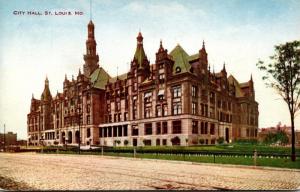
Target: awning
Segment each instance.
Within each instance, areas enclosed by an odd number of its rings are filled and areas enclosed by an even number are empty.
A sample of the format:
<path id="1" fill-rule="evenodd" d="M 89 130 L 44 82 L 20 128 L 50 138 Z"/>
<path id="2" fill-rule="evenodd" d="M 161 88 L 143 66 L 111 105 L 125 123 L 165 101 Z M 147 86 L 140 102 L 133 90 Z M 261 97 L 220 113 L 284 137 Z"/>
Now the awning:
<path id="1" fill-rule="evenodd" d="M 146 94 L 145 92 L 144 98 L 147 98 L 152 96 L 152 92 L 147 92 Z"/>
<path id="2" fill-rule="evenodd" d="M 158 96 L 163 95 L 164 95 L 164 89 L 161 89 L 160 91 L 159 89 Z"/>

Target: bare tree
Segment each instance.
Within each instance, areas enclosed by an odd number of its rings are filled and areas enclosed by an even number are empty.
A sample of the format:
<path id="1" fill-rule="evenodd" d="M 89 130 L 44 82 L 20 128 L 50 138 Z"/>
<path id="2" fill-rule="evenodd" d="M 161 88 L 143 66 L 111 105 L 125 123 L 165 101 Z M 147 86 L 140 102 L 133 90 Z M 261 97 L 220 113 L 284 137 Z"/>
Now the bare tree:
<path id="1" fill-rule="evenodd" d="M 270 62 L 266 63 L 262 61 L 257 62 L 257 66 L 264 74 L 263 79 L 268 87 L 274 88 L 287 104 L 289 110 L 291 123 L 292 143 L 292 150 L 291 157 L 292 161 L 296 161 L 295 146 L 295 127 L 294 123 L 297 113 L 300 109 L 300 41 L 288 42 L 284 44 L 276 45 L 275 48 L 275 54 L 272 56 L 270 56 Z"/>

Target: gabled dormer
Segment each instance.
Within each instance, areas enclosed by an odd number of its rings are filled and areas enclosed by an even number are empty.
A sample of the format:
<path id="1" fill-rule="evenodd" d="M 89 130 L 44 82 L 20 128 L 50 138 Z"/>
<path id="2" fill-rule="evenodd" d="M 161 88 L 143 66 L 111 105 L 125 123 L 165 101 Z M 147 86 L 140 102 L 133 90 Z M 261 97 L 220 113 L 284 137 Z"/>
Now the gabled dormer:
<path id="1" fill-rule="evenodd" d="M 171 76 L 172 75 L 173 65 L 174 63 L 170 56 L 168 54 L 167 49 L 164 49 L 162 43 L 162 41 L 160 41 L 160 46 L 157 53 L 156 52 L 155 74 L 157 82 L 158 83 L 164 83 L 166 80 L 166 78 Z"/>

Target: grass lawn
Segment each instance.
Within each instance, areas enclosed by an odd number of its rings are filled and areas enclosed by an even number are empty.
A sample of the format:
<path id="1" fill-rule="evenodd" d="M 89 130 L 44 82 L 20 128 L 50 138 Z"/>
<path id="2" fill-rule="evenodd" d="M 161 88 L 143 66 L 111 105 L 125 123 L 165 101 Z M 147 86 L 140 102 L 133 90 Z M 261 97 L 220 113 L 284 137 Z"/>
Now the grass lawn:
<path id="1" fill-rule="evenodd" d="M 195 162 L 210 163 L 223 164 L 246 165 L 254 165 L 254 161 L 252 156 L 255 149 L 257 150 L 258 154 L 262 153 L 275 154 L 284 154 L 289 156 L 291 151 L 290 147 L 273 147 L 265 145 L 237 144 L 231 145 L 223 145 L 201 146 L 190 146 L 192 147 L 176 146 L 171 147 L 165 146 L 161 146 L 155 147 L 151 146 L 139 147 L 135 148 L 137 152 L 136 157 L 139 158 L 160 159 L 169 160 L 188 161 Z M 296 153 L 298 157 L 296 162 L 292 162 L 289 157 L 287 158 L 283 158 L 257 157 L 257 166 L 267 166 L 272 167 L 291 168 L 300 169 L 300 149 L 296 148 Z M 112 156 L 133 157 L 133 147 L 112 147 L 114 148 L 105 149 L 104 155 Z M 220 153 L 214 157 L 213 155 L 204 155 L 206 154 L 198 155 L 188 154 L 182 155 L 187 152 L 203 151 Z M 82 151 L 81 154 L 101 155 L 101 149 L 94 151 Z M 235 152 L 242 154 L 248 154 L 248 156 L 220 155 L 221 151 L 226 153 Z M 59 153 L 68 154 L 77 154 L 76 150 L 71 151 L 59 151 Z M 169 152 L 171 153 L 176 152 L 180 154 L 165 154 Z M 57 153 L 53 150 L 47 152 L 51 153 Z M 160 152 L 162 154 L 157 154 L 156 152 Z"/>
<path id="2" fill-rule="evenodd" d="M 138 158 L 159 159 L 167 160 L 188 161 L 194 162 L 209 163 L 214 163 L 214 157 L 212 156 L 200 156 L 190 155 L 192 156 L 186 155 L 181 155 L 153 154 L 137 154 L 136 157 Z M 282 158 L 257 158 L 257 166 L 278 167 L 283 168 L 287 168 L 300 169 L 300 159 L 298 158 L 296 162 L 292 162 L 290 159 Z M 215 163 L 218 164 L 223 164 L 244 165 L 254 165 L 254 161 L 252 157 L 240 157 L 242 156 L 235 157 L 215 156 Z M 111 152 L 113 153 L 104 153 L 104 155 L 112 156 L 133 157 L 133 153 L 115 153 Z"/>

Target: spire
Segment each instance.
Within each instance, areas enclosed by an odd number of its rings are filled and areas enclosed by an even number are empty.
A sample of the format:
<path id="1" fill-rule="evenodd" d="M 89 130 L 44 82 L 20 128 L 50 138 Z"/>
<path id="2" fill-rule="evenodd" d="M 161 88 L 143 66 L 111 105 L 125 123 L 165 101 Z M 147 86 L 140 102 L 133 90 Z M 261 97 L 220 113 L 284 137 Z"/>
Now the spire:
<path id="1" fill-rule="evenodd" d="M 205 48 L 205 41 L 203 39 L 202 50 L 206 51 Z"/>
<path id="2" fill-rule="evenodd" d="M 137 43 L 138 45 L 142 45 L 143 43 L 143 37 L 140 31 L 139 32 L 137 38 Z"/>
<path id="3" fill-rule="evenodd" d="M 252 74 L 251 72 L 250 81 L 253 82 L 252 75 Z"/>
<path id="4" fill-rule="evenodd" d="M 117 80 L 119 80 L 118 71 L 118 64 L 117 67 Z"/>
<path id="5" fill-rule="evenodd" d="M 32 92 L 32 99 L 34 99 L 34 94 Z"/>
<path id="6" fill-rule="evenodd" d="M 134 57 L 134 60 L 136 60 L 138 67 L 143 67 L 144 63 L 144 60 L 147 60 L 147 57 L 144 50 L 143 45 L 143 38 L 141 32 L 139 32 L 137 38 L 137 46 Z"/>
<path id="7" fill-rule="evenodd" d="M 78 76 L 82 75 L 81 74 L 81 69 L 79 68 Z"/>
<path id="8" fill-rule="evenodd" d="M 202 65 L 204 69 L 207 69 L 208 62 L 206 49 L 205 48 L 205 43 L 203 39 L 202 47 L 199 52 L 199 57 L 201 64 L 202 62 L 201 66 Z"/>
<path id="9" fill-rule="evenodd" d="M 45 85 L 49 86 L 49 81 L 47 76 L 46 74 Z"/>
<path id="10" fill-rule="evenodd" d="M 50 101 L 52 98 L 51 93 L 49 89 L 49 81 L 47 76 L 46 75 L 44 90 L 41 96 L 41 100 L 48 101 Z"/>
<path id="11" fill-rule="evenodd" d="M 223 63 L 223 67 L 222 71 L 226 72 L 225 63 L 226 62 Z"/>
<path id="12" fill-rule="evenodd" d="M 164 50 L 162 43 L 162 40 L 160 40 L 160 46 L 158 52 L 163 52 Z"/>
<path id="13" fill-rule="evenodd" d="M 92 21 L 93 20 L 90 20 L 87 27 L 88 29 L 88 38 L 86 41 L 86 54 L 84 55 L 84 59 L 85 63 L 83 68 L 84 70 L 84 75 L 86 76 L 90 76 L 92 72 L 98 68 L 99 66 L 98 64 L 99 60 L 99 56 L 97 55 L 96 48 L 97 44 L 96 44 L 94 31 L 95 27 Z"/>
<path id="14" fill-rule="evenodd" d="M 67 78 L 67 74 L 65 74 L 65 81 L 69 80 Z"/>

